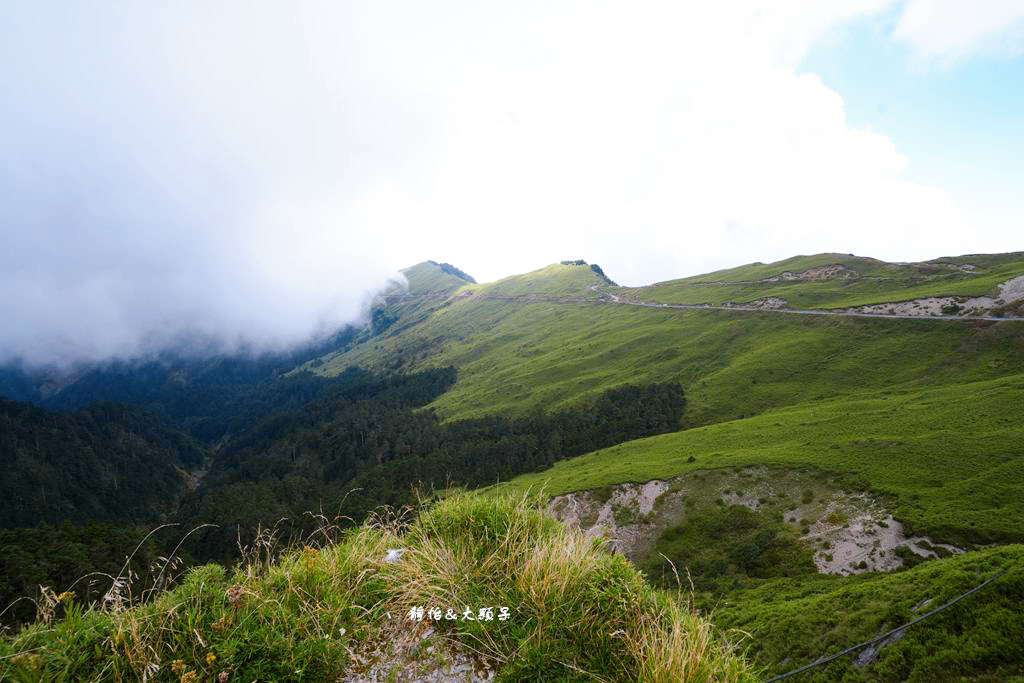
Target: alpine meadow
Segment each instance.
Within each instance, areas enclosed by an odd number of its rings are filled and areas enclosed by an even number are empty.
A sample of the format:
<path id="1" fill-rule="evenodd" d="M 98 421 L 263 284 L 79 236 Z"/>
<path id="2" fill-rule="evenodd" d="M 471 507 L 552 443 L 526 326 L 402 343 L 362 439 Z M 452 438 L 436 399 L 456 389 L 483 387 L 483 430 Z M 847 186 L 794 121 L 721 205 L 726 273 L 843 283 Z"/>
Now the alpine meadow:
<path id="1" fill-rule="evenodd" d="M 724 0 L 720 2 L 526 0 L 510 3 L 434 0 L 140 2 L 45 0 L 0 6 L 0 683 L 1024 683 L 1024 0 Z"/>
<path id="2" fill-rule="evenodd" d="M 144 363 L 96 366 L 43 395 L 53 378 L 9 367 L 4 380 L 16 400 L 5 401 L 4 546 L 19 549 L 3 558 L 6 636 L 0 665 L 11 680 L 235 679 L 372 680 L 380 676 L 524 680 L 760 680 L 885 634 L 995 577 L 990 585 L 921 623 L 801 675 L 807 680 L 1008 679 L 1022 674 L 1024 567 L 1024 427 L 1018 413 L 1024 399 L 1024 253 L 893 264 L 839 254 L 807 256 L 638 288 L 617 287 L 601 268 L 576 259 L 482 285 L 452 265 L 428 261 L 404 270 L 406 280 L 379 293 L 366 324 L 288 354 L 197 360 L 167 356 Z M 462 618 L 477 607 L 505 608 L 506 621 Z M 428 616 L 435 605 L 454 618 Z"/>

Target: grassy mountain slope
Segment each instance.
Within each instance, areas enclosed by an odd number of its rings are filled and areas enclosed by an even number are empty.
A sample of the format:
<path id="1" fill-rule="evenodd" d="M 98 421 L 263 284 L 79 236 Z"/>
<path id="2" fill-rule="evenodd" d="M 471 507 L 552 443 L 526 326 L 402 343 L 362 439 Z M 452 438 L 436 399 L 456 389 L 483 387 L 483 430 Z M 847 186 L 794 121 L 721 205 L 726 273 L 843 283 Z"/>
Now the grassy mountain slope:
<path id="1" fill-rule="evenodd" d="M 802 576 L 723 574 L 714 622 L 752 633 L 748 661 L 777 673 L 905 622 L 923 599 L 944 600 L 1024 555 L 1019 545 L 978 550 L 978 544 L 1024 542 L 1024 322 L 830 317 L 721 310 L 678 310 L 617 305 L 608 296 L 689 296 L 706 290 L 736 302 L 785 292 L 791 304 L 829 306 L 873 296 L 897 299 L 928 288 L 974 294 L 1024 272 L 1022 254 L 941 259 L 927 264 L 895 264 L 825 253 L 634 290 L 611 287 L 589 267 L 559 264 L 490 284 L 476 285 L 432 261 L 407 269 L 408 290 L 385 292 L 371 313 L 371 327 L 305 367 L 334 377 L 351 366 L 405 372 L 449 366 L 459 369 L 456 385 L 429 404 L 457 430 L 460 418 L 500 415 L 536 420 L 569 408 L 605 425 L 588 401 L 627 383 L 678 382 L 686 389 L 685 431 L 632 441 L 563 461 L 502 486 L 516 493 L 543 488 L 546 495 L 692 473 L 695 480 L 715 468 L 741 477 L 749 464 L 769 472 L 806 472 L 844 490 L 872 492 L 912 532 L 976 549 L 962 556 L 936 560 L 907 571 L 858 577 Z M 215 679 L 218 674 L 266 679 L 335 679 L 345 669 L 375 667 L 360 658 L 417 630 L 384 619 L 416 605 L 515 605 L 523 619 L 492 628 L 459 622 L 435 624 L 435 654 L 471 647 L 509 680 L 573 680 L 588 672 L 614 680 L 671 680 L 750 677 L 750 670 L 703 618 L 651 588 L 630 565 L 510 500 L 458 496 L 408 524 L 371 524 L 292 554 L 275 564 L 257 562 L 232 573 L 214 566 L 193 571 L 183 585 L 143 606 L 86 612 L 52 594 L 45 620 L 0 645 L 0 676 L 30 680 L 114 678 Z M 1022 575 L 1015 569 L 980 598 L 981 609 L 952 610 L 931 628 L 888 646 L 877 663 L 862 671 L 847 661 L 814 674 L 825 680 L 933 680 L 939 671 L 997 680 L 1020 673 L 1021 654 L 1002 632 L 1017 627 Z M 314 419 L 300 435 L 238 458 L 290 501 L 315 490 L 296 468 L 314 471 L 360 432 L 345 421 L 332 430 Z M 402 488 L 377 471 L 419 476 L 411 460 L 388 460 L 390 452 L 432 453 L 381 423 L 392 443 L 369 454 L 371 478 L 386 489 Z M 207 498 L 230 511 L 268 506 L 248 488 L 214 490 L 214 467 Z M 504 458 L 528 462 L 516 447 L 492 454 L 478 438 L 484 464 Z M 824 267 L 822 279 L 751 282 Z M 491 418 L 469 428 L 510 433 L 510 425 Z M 417 633 L 411 658 L 423 665 L 428 645 Z M 382 561 L 389 547 L 406 549 L 397 563 Z M 696 529 L 702 508 L 690 507 Z M 617 399 L 610 414 L 629 407 Z M 370 409 L 366 426 L 382 416 Z M 454 439 L 436 438 L 450 450 Z"/>
<path id="2" fill-rule="evenodd" d="M 397 523 L 365 525 L 327 543 L 316 543 L 270 564 L 255 562 L 229 573 L 216 564 L 192 570 L 180 586 L 141 606 L 112 605 L 107 611 L 83 610 L 66 596 L 49 595 L 43 621 L 0 644 L 0 678 L 7 680 L 285 680 L 336 681 L 347 673 L 362 673 L 366 680 L 397 680 L 415 670 L 438 675 L 455 652 L 478 668 L 498 670 L 498 680 L 754 681 L 751 670 L 708 621 L 651 588 L 625 559 L 602 551 L 599 542 L 567 529 L 519 501 L 460 497 L 443 501 L 407 527 Z M 454 613 L 455 619 L 409 618 L 414 608 Z M 492 619 L 478 617 L 489 607 Z"/>
<path id="3" fill-rule="evenodd" d="M 1012 545 L 987 549 L 921 565 L 904 572 L 862 575 L 853 577 L 813 576 L 764 582 L 761 586 L 732 592 L 716 607 L 715 622 L 723 628 L 739 629 L 751 636 L 746 654 L 751 661 L 767 668 L 766 674 L 777 675 L 875 637 L 924 615 L 1006 569 L 1007 573 L 958 604 L 902 632 L 902 636 L 884 642 L 884 646 L 854 653 L 794 678 L 799 681 L 912 681 L 922 683 L 951 680 L 1014 681 L 1024 678 L 1024 640 L 1016 635 L 1024 632 L 1024 614 L 1019 607 L 1024 597 L 1024 546 Z M 873 654 L 876 661 L 866 664 Z"/>
<path id="4" fill-rule="evenodd" d="M 350 364 L 415 369 L 443 363 L 460 369 L 456 386 L 432 404 L 444 417 L 459 418 L 492 412 L 519 413 L 535 408 L 558 410 L 612 386 L 629 382 L 678 381 L 687 391 L 684 425 L 699 428 L 635 442 L 560 463 L 549 471 L 519 477 L 516 486 L 547 481 L 549 494 L 672 476 L 698 468 L 766 464 L 788 467 L 814 467 L 854 478 L 865 486 L 896 497 L 900 520 L 949 540 L 1024 540 L 1024 495 L 1019 407 L 1024 401 L 1024 323 L 800 316 L 763 312 L 642 308 L 596 302 L 489 300 L 468 296 L 455 298 L 417 324 L 332 357 L 323 367 L 333 373 Z M 978 270 L 1017 272 L 1019 255 L 941 259 L 942 264 L 971 263 Z M 793 259 L 780 266 L 791 271 L 836 259 L 828 255 Z M 847 266 L 873 273 L 890 265 L 855 257 Z M 566 271 L 551 266 L 523 278 L 535 284 Z M 898 268 L 950 270 L 946 265 L 913 264 Z M 778 263 L 762 271 L 740 271 L 740 277 L 779 271 Z"/>
<path id="5" fill-rule="evenodd" d="M 784 296 L 791 307 L 836 308 L 928 296 L 991 294 L 997 285 L 1024 273 L 1024 254 L 947 257 L 923 264 L 896 264 L 832 254 L 802 257 L 636 289 L 580 286 L 572 291 L 553 280 L 545 292 L 542 280 L 558 271 L 530 273 L 530 288 L 505 288 L 506 301 L 463 295 L 395 334 L 331 357 L 323 366 L 331 373 L 353 363 L 418 369 L 442 362 L 459 368 L 459 382 L 433 405 L 448 418 L 565 407 L 607 387 L 631 381 L 679 381 L 688 392 L 683 431 L 642 439 L 556 463 L 551 469 L 515 477 L 502 491 L 544 490 L 545 495 L 584 490 L 599 491 L 624 482 L 642 482 L 712 469 L 743 472 L 745 466 L 809 473 L 845 490 L 872 492 L 910 533 L 976 548 L 965 555 L 934 560 L 907 571 L 849 577 L 811 575 L 770 578 L 738 577 L 722 584 L 713 621 L 752 633 L 747 656 L 777 674 L 876 635 L 918 616 L 912 609 L 929 598 L 937 605 L 1022 557 L 1020 545 L 977 550 L 979 544 L 1024 541 L 1024 428 L 1019 411 L 1024 402 L 1024 323 L 802 316 L 763 312 L 637 308 L 598 301 L 604 295 L 676 303 L 739 303 L 769 296 Z M 876 662 L 862 668 L 849 657 L 806 676 L 807 680 L 934 680 L 954 676 L 993 681 L 1021 675 L 1023 654 L 1009 633 L 1018 628 L 1022 578 L 1019 566 L 983 592 L 879 650 Z M 543 301 L 548 295 L 588 301 Z"/>
<path id="6" fill-rule="evenodd" d="M 642 482 L 709 468 L 738 467 L 754 464 L 791 468 L 809 467 L 840 475 L 854 488 L 865 488 L 894 497 L 896 516 L 916 531 L 954 542 L 1024 541 L 1024 426 L 1018 413 L 1024 397 L 1024 374 L 979 382 L 903 392 L 888 392 L 871 397 L 845 397 L 772 410 L 756 416 L 642 439 L 559 462 L 544 472 L 521 475 L 502 487 L 514 490 L 543 489 L 550 495 L 626 482 Z"/>
<path id="7" fill-rule="evenodd" d="M 525 274 L 511 276 L 492 283 L 484 284 L 471 290 L 474 294 L 498 296 L 543 295 L 556 296 L 589 294 L 595 296 L 589 289 L 595 285 L 604 286 L 605 280 L 587 265 L 553 264 Z"/>
<path id="8" fill-rule="evenodd" d="M 404 286 L 396 283 L 382 293 L 371 310 L 371 326 L 355 339 L 342 353 L 353 345 L 363 344 L 385 333 L 392 336 L 427 319 L 434 311 L 445 306 L 448 297 L 462 288 L 475 284 L 450 272 L 454 267 L 445 268 L 434 261 L 426 261 L 400 271 L 407 278 Z M 310 367 L 321 367 L 326 359 L 322 357 L 311 362 Z"/>
<path id="9" fill-rule="evenodd" d="M 410 294 L 419 294 L 454 291 L 468 284 L 472 284 L 470 280 L 464 279 L 444 269 L 441 264 L 431 261 L 426 261 L 400 271 L 407 278 L 408 286 L 406 291 Z"/>
<path id="10" fill-rule="evenodd" d="M 687 424 L 698 425 L 755 414 L 770 408 L 850 393 L 975 381 L 1024 372 L 1024 323 L 1011 322 L 977 325 L 971 322 L 795 316 L 774 313 L 656 309 L 597 303 L 565 303 L 486 300 L 465 296 L 431 311 L 412 325 L 395 324 L 396 331 L 326 358 L 319 371 L 334 374 L 352 365 L 393 370 L 453 365 L 460 371 L 458 384 L 433 405 L 446 417 L 471 417 L 493 412 L 520 413 L 539 406 L 551 411 L 627 382 L 680 381 L 688 390 Z"/>
<path id="11" fill-rule="evenodd" d="M 784 272 L 799 273 L 813 268 L 831 264 L 841 265 L 864 276 L 884 276 L 893 273 L 890 265 L 880 260 L 848 254 L 832 253 L 824 253 L 812 255 L 802 255 L 767 264 L 760 262 L 670 281 L 685 284 L 757 281 L 772 277 Z"/>
<path id="12" fill-rule="evenodd" d="M 796 257 L 770 264 L 753 264 L 723 271 L 635 288 L 620 288 L 616 293 L 630 300 L 685 304 L 704 304 L 745 303 L 768 297 L 783 297 L 790 307 L 803 309 L 838 308 L 909 300 L 934 296 L 975 296 L 996 294 L 997 285 L 1024 273 L 1024 251 L 1010 254 L 964 256 L 911 264 L 890 264 L 872 259 L 840 254 L 823 254 Z M 784 272 L 798 276 L 809 272 L 804 279 L 791 280 L 781 276 Z M 833 273 L 813 271 L 830 266 L 841 266 Z"/>

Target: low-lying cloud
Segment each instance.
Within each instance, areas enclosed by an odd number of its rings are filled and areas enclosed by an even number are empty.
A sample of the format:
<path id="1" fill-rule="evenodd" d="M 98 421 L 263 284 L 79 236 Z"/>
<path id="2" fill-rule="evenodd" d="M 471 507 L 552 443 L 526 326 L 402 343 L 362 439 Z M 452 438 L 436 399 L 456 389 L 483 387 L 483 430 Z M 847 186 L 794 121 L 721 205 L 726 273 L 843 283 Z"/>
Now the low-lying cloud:
<path id="1" fill-rule="evenodd" d="M 839 94 L 794 67 L 810 45 L 852 18 L 881 15 L 903 6 L 886 0 L 852 2 L 742 2 L 722 4 L 525 2 L 502 6 L 467 2 L 413 3 L 34 3 L 7 6 L 0 21 L 0 361 L 17 357 L 36 363 L 135 355 L 194 337 L 217 339 L 226 346 L 282 347 L 361 315 L 367 296 L 402 267 L 430 258 L 454 263 L 484 281 L 570 257 L 596 261 L 623 284 L 637 285 L 741 263 L 820 251 L 848 251 L 902 261 L 990 247 L 965 238 L 965 220 L 945 190 L 909 183 L 901 174 L 908 161 L 883 131 L 850 129 Z M 908 17 L 899 36 L 918 43 L 927 21 Z"/>
<path id="2" fill-rule="evenodd" d="M 35 363 L 136 355 L 195 337 L 219 340 L 228 349 L 243 342 L 267 348 L 286 346 L 360 316 L 367 296 L 395 273 L 387 257 L 390 236 L 365 230 L 349 216 L 350 202 L 373 177 L 400 162 L 416 138 L 415 115 L 389 120 L 396 109 L 372 82 L 361 83 L 359 66 L 344 46 L 304 42 L 303 18 L 267 6 L 251 15 L 240 6 L 215 9 L 205 3 L 174 7 L 59 4 L 18 11 L 3 32 L 0 74 L 5 103 L 0 112 L 0 199 L 3 248 L 0 252 L 0 360 L 16 357 Z"/>

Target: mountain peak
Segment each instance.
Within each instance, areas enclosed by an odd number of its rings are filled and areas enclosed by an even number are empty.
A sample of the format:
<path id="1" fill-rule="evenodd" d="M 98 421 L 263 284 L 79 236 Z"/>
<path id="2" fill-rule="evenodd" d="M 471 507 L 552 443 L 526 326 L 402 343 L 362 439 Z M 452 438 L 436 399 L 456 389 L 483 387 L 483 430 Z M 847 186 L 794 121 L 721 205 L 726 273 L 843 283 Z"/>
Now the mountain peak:
<path id="1" fill-rule="evenodd" d="M 428 260 L 401 270 L 408 282 L 408 292 L 412 294 L 418 294 L 453 291 L 468 284 L 476 284 L 475 280 L 469 275 L 460 269 L 448 263 L 439 263 L 432 260 Z"/>

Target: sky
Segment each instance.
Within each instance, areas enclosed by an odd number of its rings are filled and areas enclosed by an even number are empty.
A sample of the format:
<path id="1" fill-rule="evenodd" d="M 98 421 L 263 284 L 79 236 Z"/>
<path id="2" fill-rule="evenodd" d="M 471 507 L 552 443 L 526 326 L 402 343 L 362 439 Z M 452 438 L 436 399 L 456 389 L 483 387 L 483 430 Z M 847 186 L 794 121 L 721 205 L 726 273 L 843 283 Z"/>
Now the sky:
<path id="1" fill-rule="evenodd" d="M 195 338 L 214 339 L 224 347 L 281 348 L 365 315 L 368 299 L 407 266 L 429 259 L 452 263 L 484 282 L 570 258 L 596 262 L 619 284 L 638 285 L 801 254 L 836 251 L 899 261 L 1024 249 L 1024 0 L 740 0 L 717 3 L 639 2 L 267 2 L 79 2 L 0 3 L 0 362 L 59 363 L 140 355 Z"/>

